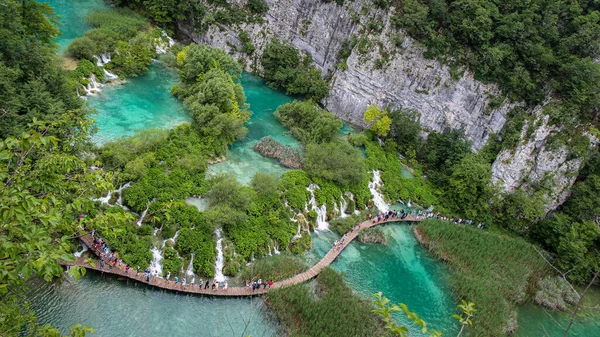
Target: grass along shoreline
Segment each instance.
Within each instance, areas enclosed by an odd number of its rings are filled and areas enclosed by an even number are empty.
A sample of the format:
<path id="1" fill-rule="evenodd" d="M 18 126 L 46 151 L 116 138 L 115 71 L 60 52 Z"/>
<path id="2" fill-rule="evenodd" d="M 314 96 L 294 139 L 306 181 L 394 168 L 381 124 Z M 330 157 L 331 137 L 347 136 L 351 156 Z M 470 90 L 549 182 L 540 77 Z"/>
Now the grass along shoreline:
<path id="1" fill-rule="evenodd" d="M 504 336 L 517 330 L 517 306 L 532 297 L 539 279 L 549 272 L 549 268 L 531 245 L 521 238 L 511 238 L 465 226 L 458 226 L 430 219 L 415 227 L 414 232 L 419 242 L 436 256 L 449 264 L 452 269 L 451 285 L 459 299 L 475 302 L 479 311 L 473 321 L 473 326 L 468 336 Z"/>

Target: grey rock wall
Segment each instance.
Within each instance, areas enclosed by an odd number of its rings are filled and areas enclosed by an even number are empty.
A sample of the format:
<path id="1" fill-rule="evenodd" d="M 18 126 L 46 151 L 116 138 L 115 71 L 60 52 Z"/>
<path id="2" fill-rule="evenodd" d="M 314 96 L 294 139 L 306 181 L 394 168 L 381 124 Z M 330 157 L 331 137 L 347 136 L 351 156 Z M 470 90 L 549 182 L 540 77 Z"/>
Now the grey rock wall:
<path id="1" fill-rule="evenodd" d="M 474 151 L 485 145 L 490 134 L 500 132 L 506 122 L 508 111 L 515 105 L 506 102 L 498 109 L 487 109 L 490 98 L 500 94 L 497 86 L 478 81 L 467 71 L 457 78 L 453 78 L 448 67 L 435 60 L 426 59 L 418 43 L 406 36 L 400 48 L 393 47 L 391 36 L 399 33 L 390 28 L 391 10 L 385 12 L 371 8 L 358 22 L 352 22 L 351 13 L 361 11 L 363 5 L 361 1 L 345 2 L 344 6 L 320 0 L 267 0 L 270 7 L 263 24 L 244 24 L 234 27 L 212 26 L 206 34 L 199 35 L 184 21 L 180 22 L 179 28 L 195 42 L 208 44 L 225 50 L 245 62 L 247 71 L 261 73 L 260 57 L 267 43 L 274 37 L 289 41 L 302 51 L 311 55 L 316 66 L 331 78 L 330 95 L 321 103 L 330 111 L 349 123 L 364 127 L 363 113 L 368 105 L 377 105 L 383 107 L 415 109 L 421 113 L 420 123 L 425 130 L 439 132 L 446 128 L 463 129 L 467 137 L 472 141 Z M 554 209 L 565 200 L 574 179 L 569 173 L 578 170 L 580 163 L 576 160 L 568 160 L 566 150 L 550 151 L 543 145 L 551 129 L 545 122 L 531 140 L 525 140 L 513 151 L 503 151 L 492 167 L 494 180 L 508 192 L 527 187 L 551 173 L 558 189 L 549 198 L 548 210 Z M 336 67 L 342 43 L 353 36 L 364 36 L 364 28 L 369 20 L 381 21 L 384 26 L 380 33 L 367 36 L 394 53 L 382 69 L 376 69 L 375 62 L 381 53 L 375 48 L 366 53 L 359 53 L 355 47 L 347 61 L 347 69 L 339 71 Z M 256 48 L 254 54 L 250 56 L 240 52 L 242 46 L 238 38 L 240 30 L 247 31 Z M 240 5 L 246 0 L 236 0 Z"/>

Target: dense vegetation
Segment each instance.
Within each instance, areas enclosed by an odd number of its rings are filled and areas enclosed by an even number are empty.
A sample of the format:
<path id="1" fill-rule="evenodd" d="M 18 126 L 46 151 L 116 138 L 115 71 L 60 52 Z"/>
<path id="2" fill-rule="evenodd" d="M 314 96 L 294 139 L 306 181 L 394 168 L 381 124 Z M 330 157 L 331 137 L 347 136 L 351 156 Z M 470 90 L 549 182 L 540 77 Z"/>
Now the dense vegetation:
<path id="1" fill-rule="evenodd" d="M 537 281 L 549 268 L 535 249 L 528 243 L 521 239 L 511 238 L 465 226 L 457 226 L 438 220 L 426 220 L 416 228 L 426 246 L 437 256 L 449 263 L 453 270 L 451 282 L 459 297 L 477 303 L 478 309 L 477 317 L 469 334 L 471 336 L 505 336 L 516 329 L 516 305 L 522 303 L 531 296 L 531 292 Z"/>
<path id="2" fill-rule="evenodd" d="M 111 61 L 104 67 L 124 77 L 136 76 L 144 73 L 152 63 L 152 59 L 156 57 L 155 42 L 162 40 L 161 30 L 150 27 L 146 19 L 132 11 L 124 9 L 114 10 L 95 10 L 90 13 L 87 20 L 94 28 L 84 33 L 84 35 L 72 41 L 67 50 L 67 55 L 82 60 L 88 60 L 94 64 L 104 55 L 110 55 Z"/>
<path id="3" fill-rule="evenodd" d="M 240 271 L 239 276 L 240 280 L 244 281 L 248 280 L 252 282 L 260 279 L 277 281 L 286 279 L 297 275 L 307 270 L 308 268 L 300 257 L 294 255 L 283 254 L 266 257 L 256 261 L 250 265 L 245 267 Z"/>
<path id="4" fill-rule="evenodd" d="M 316 286 L 314 290 L 307 284 L 298 285 L 286 288 L 274 290 L 267 293 L 267 305 L 291 336 L 386 336 L 386 331 L 379 317 L 372 312 L 373 307 L 371 303 L 354 294 L 352 290 L 344 281 L 341 275 L 330 268 L 325 268 L 318 276 L 316 280 Z"/>
<path id="5" fill-rule="evenodd" d="M 37 320 L 25 296 L 28 281 L 36 276 L 49 281 L 64 274 L 59 261 L 73 259 L 71 241 L 79 232 L 79 214 L 85 214 L 84 222 L 99 225 L 127 219 L 100 212 L 92 198 L 95 190 L 106 190 L 112 186 L 103 170 L 91 171 L 80 158 L 82 151 L 86 149 L 85 141 L 90 123 L 66 71 L 62 70 L 52 41 L 58 32 L 51 19 L 52 11 L 48 5 L 28 0 L 23 1 L 7 0 L 0 3 L 0 185 L 0 296 L 0 336 L 60 336 L 60 332 L 48 326 L 37 326 Z M 76 325 L 70 335 L 79 336 L 90 329 Z M 73 267 L 69 273 L 77 278 L 85 271 Z"/>
<path id="6" fill-rule="evenodd" d="M 276 88 L 280 88 L 285 89 L 288 94 L 302 96 L 313 100 L 318 101 L 327 96 L 329 91 L 328 84 L 322 78 L 321 71 L 316 68 L 312 65 L 312 57 L 308 54 L 301 55 L 297 48 L 291 44 L 274 39 L 266 47 L 262 55 L 261 63 L 264 69 L 264 77 L 268 83 Z"/>
<path id="7" fill-rule="evenodd" d="M 67 117 L 75 121 L 80 120 L 87 112 L 75 94 L 75 84 L 68 80 L 69 76 L 67 71 L 60 69 L 61 60 L 55 57 L 56 48 L 52 40 L 57 37 L 59 31 L 49 18 L 53 11 L 48 5 L 29 0 L 21 1 L 3 1 L 0 10 L 0 138 L 19 135 L 30 128 L 26 127 L 35 117 L 39 120 L 54 121 Z M 51 131 L 62 136 L 72 131 L 68 126 L 63 129 L 56 128 Z"/>
<path id="8" fill-rule="evenodd" d="M 595 114 L 600 103 L 600 93 L 596 85 L 600 77 L 600 66 L 593 59 L 598 56 L 600 36 L 600 7 L 596 1 L 565 1 L 551 2 L 536 0 L 527 2 L 513 1 L 431 1 L 423 2 L 411 1 L 380 1 L 383 6 L 394 2 L 398 11 L 394 19 L 396 25 L 403 28 L 426 45 L 430 56 L 439 56 L 451 62 L 464 62 L 474 71 L 477 78 L 498 83 L 509 96 L 537 104 L 543 100 L 547 89 L 552 89 L 563 102 L 553 115 L 559 124 L 566 123 L 575 127 L 576 121 L 593 121 L 597 118 Z"/>

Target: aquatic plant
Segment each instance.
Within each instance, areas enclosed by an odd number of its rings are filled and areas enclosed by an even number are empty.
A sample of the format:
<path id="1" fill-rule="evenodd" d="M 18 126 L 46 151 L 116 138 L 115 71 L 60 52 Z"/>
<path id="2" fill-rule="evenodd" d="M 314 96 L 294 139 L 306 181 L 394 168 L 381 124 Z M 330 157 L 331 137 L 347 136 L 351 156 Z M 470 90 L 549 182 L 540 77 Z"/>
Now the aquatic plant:
<path id="1" fill-rule="evenodd" d="M 534 248 L 522 239 L 503 236 L 469 227 L 452 225 L 446 222 L 431 219 L 423 222 L 416 227 L 422 242 L 437 256 L 449 263 L 454 271 L 452 275 L 451 283 L 459 298 L 472 300 L 477 303 L 479 311 L 469 336 L 503 336 L 516 329 L 516 306 L 531 296 L 531 289 L 535 289 L 537 281 L 549 269 Z"/>
<path id="2" fill-rule="evenodd" d="M 370 301 L 362 298 L 353 291 L 345 282 L 341 274 L 330 268 L 324 268 L 317 278 L 314 287 L 308 284 L 303 284 L 281 289 L 275 289 L 266 294 L 266 303 L 268 307 L 290 335 L 297 336 L 329 336 L 333 337 L 362 336 L 383 336 L 387 334 L 383 323 L 376 314 L 371 311 L 374 307 Z"/>

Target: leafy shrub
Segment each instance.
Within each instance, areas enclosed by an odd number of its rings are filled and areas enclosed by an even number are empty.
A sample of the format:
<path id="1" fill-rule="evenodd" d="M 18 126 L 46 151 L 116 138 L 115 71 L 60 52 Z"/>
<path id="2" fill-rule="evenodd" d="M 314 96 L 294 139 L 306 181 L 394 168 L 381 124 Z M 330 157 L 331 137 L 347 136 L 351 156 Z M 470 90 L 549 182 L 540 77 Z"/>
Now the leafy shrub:
<path id="1" fill-rule="evenodd" d="M 247 5 L 250 11 L 255 14 L 259 14 L 260 15 L 265 13 L 269 10 L 269 6 L 265 0 L 248 0 Z"/>
<path id="2" fill-rule="evenodd" d="M 245 266 L 240 272 L 239 277 L 241 281 L 248 280 L 255 281 L 259 279 L 277 281 L 286 279 L 294 276 L 307 270 L 308 268 L 304 263 L 300 257 L 292 255 L 281 254 L 267 257 L 261 259 L 253 262 L 249 266 Z"/>

